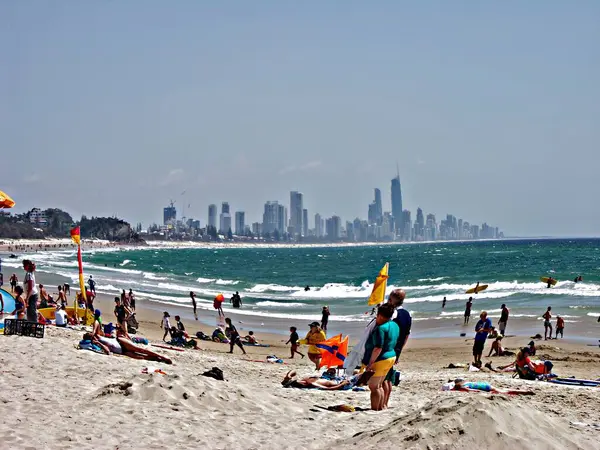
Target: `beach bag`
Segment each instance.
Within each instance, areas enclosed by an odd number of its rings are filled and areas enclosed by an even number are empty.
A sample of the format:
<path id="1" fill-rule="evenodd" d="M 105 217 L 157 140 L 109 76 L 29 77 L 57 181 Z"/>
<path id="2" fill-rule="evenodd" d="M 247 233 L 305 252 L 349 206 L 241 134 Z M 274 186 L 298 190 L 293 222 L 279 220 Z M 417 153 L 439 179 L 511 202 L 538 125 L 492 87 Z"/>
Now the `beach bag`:
<path id="1" fill-rule="evenodd" d="M 222 381 L 224 380 L 223 371 L 217 367 L 214 367 L 208 371 L 207 371 L 202 374 L 204 376 L 213 378 L 217 380 Z"/>

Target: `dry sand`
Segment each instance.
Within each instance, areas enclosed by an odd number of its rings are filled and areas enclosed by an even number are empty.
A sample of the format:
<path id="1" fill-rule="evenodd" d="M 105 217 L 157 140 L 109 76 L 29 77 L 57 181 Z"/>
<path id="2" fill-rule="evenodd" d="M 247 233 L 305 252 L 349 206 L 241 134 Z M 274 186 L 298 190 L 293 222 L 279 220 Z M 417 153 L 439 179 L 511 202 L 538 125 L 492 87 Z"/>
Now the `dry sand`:
<path id="1" fill-rule="evenodd" d="M 267 354 L 288 356 L 279 336 L 271 338 L 271 348 L 250 348 L 248 357 L 227 354 L 229 345 L 200 342 L 201 350 L 174 351 L 153 349 L 174 359 L 172 365 L 136 360 L 121 356 L 107 356 L 75 349 L 82 332 L 47 327 L 45 339 L 0 335 L 0 412 L 2 416 L 0 448 L 64 448 L 105 449 L 195 448 L 240 449 L 325 448 L 329 447 L 446 449 L 455 448 L 598 448 L 600 389 L 568 387 L 514 379 L 508 374 L 483 373 L 473 374 L 460 369 L 443 369 L 451 362 L 468 362 L 471 343 L 464 339 L 438 341 L 412 340 L 400 364 L 404 379 L 392 394 L 391 407 L 388 411 L 347 413 L 325 411 L 314 407 L 342 404 L 369 407 L 369 392 L 312 391 L 281 388 L 280 381 L 287 370 L 294 368 L 302 375 L 314 371 L 307 360 L 287 360 L 285 365 L 250 361 L 255 359 L 264 361 Z M 540 354 L 547 354 L 555 363 L 555 370 L 560 374 L 594 379 L 600 377 L 600 352 L 595 348 L 553 342 L 540 348 Z M 486 380 L 501 388 L 532 388 L 537 395 L 525 398 L 439 391 L 443 383 L 460 375 L 469 380 Z M 162 337 L 157 321 L 143 321 L 141 333 L 156 339 Z M 223 369 L 227 381 L 219 381 L 199 375 L 214 366 Z M 161 367 L 168 375 L 140 373 L 144 367 Z M 495 358 L 494 365 L 511 360 Z M 519 344 L 508 339 L 507 348 Z"/>

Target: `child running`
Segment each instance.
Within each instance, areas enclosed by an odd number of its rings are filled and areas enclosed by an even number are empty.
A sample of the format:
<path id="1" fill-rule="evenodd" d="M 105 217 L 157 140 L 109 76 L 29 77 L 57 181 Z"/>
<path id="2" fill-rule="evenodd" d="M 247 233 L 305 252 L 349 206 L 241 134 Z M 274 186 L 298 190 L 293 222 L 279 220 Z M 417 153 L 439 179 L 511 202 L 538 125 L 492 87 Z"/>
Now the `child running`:
<path id="1" fill-rule="evenodd" d="M 293 359 L 295 353 L 299 354 L 302 359 L 306 356 L 298 351 L 299 343 L 298 345 L 299 336 L 297 332 L 297 328 L 295 327 L 290 327 L 290 336 L 286 344 L 291 344 L 291 359 Z"/>

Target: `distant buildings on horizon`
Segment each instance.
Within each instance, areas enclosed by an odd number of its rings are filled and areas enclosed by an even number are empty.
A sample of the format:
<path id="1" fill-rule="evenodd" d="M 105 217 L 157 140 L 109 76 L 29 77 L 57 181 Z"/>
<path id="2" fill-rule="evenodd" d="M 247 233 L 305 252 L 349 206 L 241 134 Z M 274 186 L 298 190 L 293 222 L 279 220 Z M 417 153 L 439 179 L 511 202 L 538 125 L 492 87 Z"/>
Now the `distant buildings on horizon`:
<path id="1" fill-rule="evenodd" d="M 203 228 L 198 220 L 184 218 L 177 220 L 175 207 L 173 203 L 163 209 L 163 226 L 154 225 L 147 229 L 149 233 L 159 234 L 167 238 L 194 238 L 206 240 L 225 239 L 261 239 L 273 241 L 302 242 L 338 242 L 417 241 L 488 239 L 504 238 L 503 233 L 497 228 L 484 223 L 482 225 L 472 224 L 449 213 L 438 223 L 434 214 L 424 215 L 422 208 L 418 208 L 413 222 L 410 210 L 403 209 L 401 184 L 399 173 L 391 181 L 391 211 L 384 211 L 380 188 L 374 188 L 374 200 L 367 206 L 367 220 L 358 218 L 344 223 L 337 214 L 327 218 L 318 213 L 313 216 L 314 220 L 311 227 L 308 209 L 304 207 L 304 195 L 297 191 L 290 191 L 289 211 L 287 206 L 276 201 L 265 201 L 262 218 L 262 222 L 246 223 L 245 211 L 235 211 L 233 222 L 229 202 L 222 202 L 220 215 L 216 204 L 209 204 L 208 209 L 208 221 Z"/>

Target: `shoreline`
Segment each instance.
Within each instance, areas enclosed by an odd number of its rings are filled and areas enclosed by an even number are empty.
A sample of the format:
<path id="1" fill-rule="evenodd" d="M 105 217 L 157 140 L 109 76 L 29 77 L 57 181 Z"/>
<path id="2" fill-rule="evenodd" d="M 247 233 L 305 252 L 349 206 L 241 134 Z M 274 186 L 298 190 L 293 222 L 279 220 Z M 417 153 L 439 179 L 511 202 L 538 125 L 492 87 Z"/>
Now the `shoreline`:
<path id="1" fill-rule="evenodd" d="M 218 324 L 218 314 L 212 307 L 198 302 L 198 322 L 194 318 L 191 302 L 179 304 L 166 303 L 145 297 L 134 290 L 136 297 L 136 310 L 138 321 L 160 326 L 163 311 L 169 311 L 171 318 L 178 314 L 187 326 L 199 326 L 191 334 L 200 331 L 210 334 Z M 308 324 L 313 320 L 304 318 L 283 318 L 244 314 L 244 306 L 238 311 L 224 303 L 225 316 L 231 318 L 238 329 L 243 332 L 253 331 L 258 335 L 277 336 L 279 340 L 288 336 L 290 326 L 296 326 L 301 336 L 308 331 Z M 463 316 L 441 320 L 431 319 L 423 320 L 413 319 L 411 340 L 434 340 L 440 342 L 450 339 L 472 340 L 475 334 L 474 328 L 479 316 L 474 313 L 468 325 L 463 325 Z M 590 317 L 586 323 L 567 323 L 565 329 L 565 338 L 554 339 L 546 341 L 542 339 L 536 342 L 563 342 L 598 347 L 599 339 L 598 325 L 595 317 Z M 536 334 L 544 335 L 543 322 L 541 318 L 509 318 L 506 337 L 520 340 L 524 345 Z M 362 335 L 365 327 L 372 316 L 364 321 L 338 321 L 330 318 L 328 330 L 328 336 L 340 334 L 349 335 L 352 343 L 357 341 Z M 49 287 L 48 292 L 54 294 L 56 285 L 66 282 L 71 284 L 72 293 L 70 300 L 74 299 L 79 287 L 70 280 L 59 275 L 39 273 L 37 282 Z M 112 319 L 113 299 L 116 294 L 99 290 L 96 300 L 104 309 L 108 308 Z M 493 318 L 493 324 L 497 327 L 497 318 Z M 189 300 L 187 296 L 181 295 L 182 300 Z M 124 286 L 127 293 L 130 287 Z"/>

